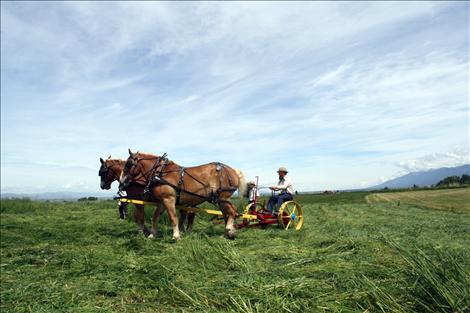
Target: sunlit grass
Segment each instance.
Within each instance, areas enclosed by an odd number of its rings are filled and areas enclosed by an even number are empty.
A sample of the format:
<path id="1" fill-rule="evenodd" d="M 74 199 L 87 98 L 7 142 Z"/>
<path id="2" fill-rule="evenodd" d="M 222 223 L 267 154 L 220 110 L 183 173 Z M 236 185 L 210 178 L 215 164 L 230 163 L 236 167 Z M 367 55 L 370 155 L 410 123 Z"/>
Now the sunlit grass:
<path id="1" fill-rule="evenodd" d="M 171 230 L 165 213 L 161 225 L 161 236 L 155 240 L 143 238 L 132 221 L 120 221 L 115 201 L 81 203 L 69 202 L 1 201 L 1 312 L 365 312 L 469 312 L 470 228 L 470 213 L 436 210 L 404 203 L 366 203 L 366 193 L 345 193 L 336 195 L 301 195 L 296 198 L 302 204 L 306 221 L 301 231 L 285 231 L 277 227 L 241 229 L 235 242 L 223 238 L 223 226 L 211 224 L 207 215 L 197 215 L 193 235 L 185 235 L 180 242 L 174 243 L 171 238 Z M 147 208 L 147 219 L 151 217 L 151 208 Z"/>
<path id="2" fill-rule="evenodd" d="M 378 193 L 367 195 L 367 201 L 371 203 L 388 202 L 403 203 L 428 207 L 434 209 L 456 211 L 470 212 L 470 188 L 457 188 L 453 189 L 446 189 L 428 190 L 410 191 L 398 192 Z"/>

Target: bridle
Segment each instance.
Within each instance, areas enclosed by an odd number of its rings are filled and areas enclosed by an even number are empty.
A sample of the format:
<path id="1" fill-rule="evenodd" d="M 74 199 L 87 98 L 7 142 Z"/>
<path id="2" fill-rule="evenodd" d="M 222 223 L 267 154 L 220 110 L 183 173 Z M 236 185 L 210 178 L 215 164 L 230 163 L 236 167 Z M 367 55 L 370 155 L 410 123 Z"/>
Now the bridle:
<path id="1" fill-rule="evenodd" d="M 128 181 L 123 184 L 121 181 L 120 186 L 120 190 L 124 190 L 132 183 L 137 184 L 143 186 L 147 190 L 154 177 L 156 176 L 158 172 L 161 174 L 168 163 L 167 153 L 165 153 L 161 156 L 155 156 L 138 158 L 131 160 L 135 163 L 129 167 L 127 161 L 124 169 L 129 168 L 126 175 L 129 175 L 133 168 L 139 165 L 140 161 L 151 160 L 155 159 L 155 162 L 152 167 L 148 170 L 144 172 L 141 165 L 139 172 L 132 179 L 132 181 Z M 145 183 L 138 182 L 142 177 Z"/>
<path id="2" fill-rule="evenodd" d="M 113 182 L 115 180 L 119 180 L 120 176 L 120 173 L 118 173 L 112 168 L 114 167 L 107 166 L 106 163 L 103 163 L 99 170 L 98 174 L 100 177 L 105 179 L 108 172 L 108 171 L 111 172 L 112 176 L 111 182 Z"/>

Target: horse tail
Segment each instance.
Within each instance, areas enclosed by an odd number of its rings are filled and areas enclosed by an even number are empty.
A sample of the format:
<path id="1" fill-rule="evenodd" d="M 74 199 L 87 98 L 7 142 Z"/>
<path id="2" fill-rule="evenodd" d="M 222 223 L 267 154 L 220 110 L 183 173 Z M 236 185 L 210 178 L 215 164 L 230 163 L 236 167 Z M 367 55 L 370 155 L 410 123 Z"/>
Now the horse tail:
<path id="1" fill-rule="evenodd" d="M 238 194 L 241 199 L 244 197 L 246 197 L 247 189 L 247 185 L 246 181 L 245 176 L 241 170 L 237 169 L 235 169 L 235 171 L 238 177 Z"/>

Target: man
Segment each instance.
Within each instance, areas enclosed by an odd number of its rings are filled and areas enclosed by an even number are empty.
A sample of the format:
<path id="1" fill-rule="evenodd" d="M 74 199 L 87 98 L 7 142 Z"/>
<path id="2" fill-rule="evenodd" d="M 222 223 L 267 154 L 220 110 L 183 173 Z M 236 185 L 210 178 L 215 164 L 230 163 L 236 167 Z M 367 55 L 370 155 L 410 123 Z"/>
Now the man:
<path id="1" fill-rule="evenodd" d="M 275 214 L 277 214 L 279 209 L 283 202 L 293 200 L 293 195 L 294 191 L 291 179 L 287 176 L 288 170 L 284 167 L 280 167 L 278 171 L 279 179 L 278 185 L 269 187 L 271 190 L 281 192 L 278 194 L 274 194 L 269 200 L 268 205 L 268 209 Z"/>

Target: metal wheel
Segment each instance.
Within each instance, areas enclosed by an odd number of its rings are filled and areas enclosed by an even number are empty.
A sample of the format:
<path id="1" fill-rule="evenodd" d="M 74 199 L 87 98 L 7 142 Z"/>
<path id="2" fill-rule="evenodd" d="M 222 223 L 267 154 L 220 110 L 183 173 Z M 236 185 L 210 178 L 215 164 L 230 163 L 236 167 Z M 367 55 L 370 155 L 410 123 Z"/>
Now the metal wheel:
<path id="1" fill-rule="evenodd" d="M 282 204 L 279 210 L 278 221 L 279 225 L 286 230 L 290 228 L 295 228 L 296 230 L 300 230 L 302 226 L 304 221 L 303 219 L 301 206 L 297 202 L 293 201 L 287 201 Z"/>
<path id="2" fill-rule="evenodd" d="M 254 203 L 249 203 L 244 209 L 244 214 L 250 214 L 253 210 L 252 206 L 253 208 Z M 260 212 L 258 211 L 264 210 L 264 205 L 259 202 L 257 202 L 256 205 L 256 209 L 253 211 Z"/>

